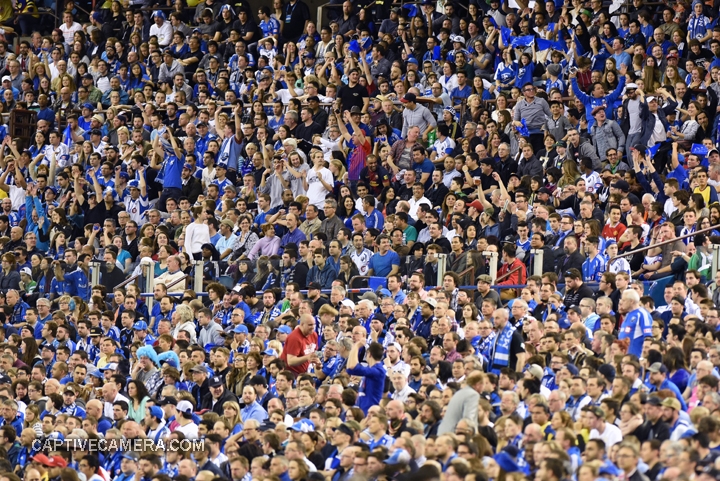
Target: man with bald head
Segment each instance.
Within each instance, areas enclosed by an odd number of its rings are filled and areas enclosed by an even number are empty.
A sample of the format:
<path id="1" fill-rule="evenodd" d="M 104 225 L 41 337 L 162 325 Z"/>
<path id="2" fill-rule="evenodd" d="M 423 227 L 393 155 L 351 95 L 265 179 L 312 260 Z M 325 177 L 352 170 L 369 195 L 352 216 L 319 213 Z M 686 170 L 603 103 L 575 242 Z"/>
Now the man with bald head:
<path id="1" fill-rule="evenodd" d="M 299 375 L 307 372 L 311 361 L 313 364 L 320 363 L 316 353 L 318 346 L 318 336 L 315 330 L 315 321 L 312 315 L 308 314 L 303 314 L 300 318 L 298 327 L 288 336 L 285 346 L 281 355 L 281 359 L 286 363 L 287 369 Z"/>
<path id="2" fill-rule="evenodd" d="M 418 434 L 414 429 L 408 426 L 407 418 L 405 416 L 405 407 L 403 403 L 397 400 L 391 400 L 386 406 L 385 410 L 388 420 L 389 428 L 387 433 L 396 439 L 400 438 L 403 432 L 407 432 L 413 435 Z"/>
<path id="3" fill-rule="evenodd" d="M 178 468 L 178 474 L 186 476 L 190 479 L 194 479 L 197 474 L 197 466 L 194 461 L 188 459 L 184 459 L 180 461 Z"/>
<path id="4" fill-rule="evenodd" d="M 96 399 L 92 399 L 87 402 L 86 406 L 86 410 L 87 416 L 94 417 L 97 421 L 97 428 L 98 432 L 104 435 L 112 426 L 112 420 L 104 415 L 104 408 L 103 404 L 100 400 Z"/>

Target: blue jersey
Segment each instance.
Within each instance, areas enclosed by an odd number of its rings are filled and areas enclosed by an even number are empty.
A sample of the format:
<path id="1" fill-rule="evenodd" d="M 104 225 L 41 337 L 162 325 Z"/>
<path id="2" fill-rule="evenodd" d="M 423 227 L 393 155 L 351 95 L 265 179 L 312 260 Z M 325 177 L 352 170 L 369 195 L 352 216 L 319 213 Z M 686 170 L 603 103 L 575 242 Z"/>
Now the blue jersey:
<path id="1" fill-rule="evenodd" d="M 594 258 L 590 259 L 591 258 L 586 259 L 582 266 L 583 282 L 599 282 L 602 275 L 605 271 L 607 262 L 603 255 L 597 254 Z"/>
<path id="2" fill-rule="evenodd" d="M 394 438 L 385 433 L 380 439 L 376 440 L 372 438 L 364 443 L 368 445 L 371 452 L 378 447 L 384 447 L 388 448 L 394 444 Z"/>
<path id="3" fill-rule="evenodd" d="M 163 184 L 164 188 L 175 188 L 180 189 L 182 186 L 181 173 L 183 164 L 177 156 L 173 155 L 166 155 L 164 162 L 164 167 Z"/>
<path id="4" fill-rule="evenodd" d="M 384 225 L 384 218 L 381 212 L 377 209 L 373 209 L 373 212 L 365 215 L 366 227 L 369 229 L 374 228 L 382 232 Z"/>
<path id="5" fill-rule="evenodd" d="M 74 271 L 69 273 L 65 273 L 65 279 L 64 284 L 65 292 L 72 296 L 77 296 L 86 301 L 89 300 L 90 294 L 90 288 L 87 275 L 81 269 L 78 268 Z"/>
<path id="6" fill-rule="evenodd" d="M 640 357 L 642 353 L 642 349 L 645 337 L 652 337 L 652 318 L 648 312 L 643 308 L 638 308 L 627 314 L 621 326 L 618 339 L 630 339 L 628 354 L 633 354 Z"/>

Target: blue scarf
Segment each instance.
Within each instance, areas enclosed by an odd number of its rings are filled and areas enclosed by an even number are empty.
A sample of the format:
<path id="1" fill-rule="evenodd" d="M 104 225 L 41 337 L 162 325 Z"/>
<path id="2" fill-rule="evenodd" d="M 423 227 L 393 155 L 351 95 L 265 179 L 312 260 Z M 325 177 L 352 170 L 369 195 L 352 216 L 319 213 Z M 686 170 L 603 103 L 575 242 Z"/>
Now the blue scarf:
<path id="1" fill-rule="evenodd" d="M 690 37 L 695 39 L 699 39 L 704 37 L 707 31 L 706 18 L 703 14 L 698 17 L 693 13 L 692 17 L 689 20 L 688 25 L 688 29 L 690 33 Z"/>
<path id="2" fill-rule="evenodd" d="M 509 365 L 510 353 L 510 347 L 513 335 L 515 331 L 515 327 L 508 321 L 504 328 L 498 336 L 495 345 L 495 347 L 491 361 L 494 366 L 499 366 L 498 368 L 494 368 L 491 372 L 499 375 L 501 367 L 506 367 Z"/>

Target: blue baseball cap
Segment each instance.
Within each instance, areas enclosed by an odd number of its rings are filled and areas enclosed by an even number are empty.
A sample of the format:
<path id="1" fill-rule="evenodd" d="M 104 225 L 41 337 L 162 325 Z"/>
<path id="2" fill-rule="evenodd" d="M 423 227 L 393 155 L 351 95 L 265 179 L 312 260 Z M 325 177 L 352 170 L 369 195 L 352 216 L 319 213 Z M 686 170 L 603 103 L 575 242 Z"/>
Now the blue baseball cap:
<path id="1" fill-rule="evenodd" d="M 82 104 L 82 108 L 85 109 L 95 110 L 94 109 L 95 107 L 90 103 L 89 102 L 87 103 Z"/>
<path id="2" fill-rule="evenodd" d="M 137 321 L 133 326 L 133 330 L 147 330 L 148 328 L 147 323 L 144 321 Z"/>
<path id="3" fill-rule="evenodd" d="M 184 163 L 183 167 L 184 169 L 193 170 L 194 168 L 192 164 L 190 163 Z"/>
<path id="4" fill-rule="evenodd" d="M 290 428 L 291 431 L 301 432 L 306 433 L 315 431 L 315 425 L 313 421 L 309 419 L 301 419 L 301 420 L 293 424 Z"/>
<path id="5" fill-rule="evenodd" d="M 287 334 L 291 334 L 292 333 L 292 329 L 288 326 L 286 325 L 282 325 L 277 329 L 279 333 Z"/>
<path id="6" fill-rule="evenodd" d="M 244 325 L 238 325 L 238 326 L 234 328 L 233 332 L 239 334 L 247 334 L 249 333 L 248 328 Z"/>
<path id="7" fill-rule="evenodd" d="M 277 351 L 271 348 L 269 348 L 262 352 L 263 355 L 278 357 Z"/>
<path id="8" fill-rule="evenodd" d="M 128 184 L 129 188 L 134 189 L 139 189 L 139 181 L 137 180 L 131 180 Z"/>
<path id="9" fill-rule="evenodd" d="M 164 414 L 162 409 L 158 406 L 153 406 L 148 408 L 151 415 L 152 416 L 157 418 L 161 420 L 164 418 Z"/>

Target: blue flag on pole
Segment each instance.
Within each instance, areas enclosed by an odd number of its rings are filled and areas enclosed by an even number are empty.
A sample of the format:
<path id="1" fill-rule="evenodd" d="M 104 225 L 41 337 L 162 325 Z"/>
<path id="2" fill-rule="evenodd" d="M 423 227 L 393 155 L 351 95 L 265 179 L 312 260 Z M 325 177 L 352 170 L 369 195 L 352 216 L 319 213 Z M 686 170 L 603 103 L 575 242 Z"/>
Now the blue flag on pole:
<path id="1" fill-rule="evenodd" d="M 360 46 L 357 40 L 351 40 L 350 44 L 349 45 L 348 50 L 356 54 L 360 54 L 361 50 Z"/>

